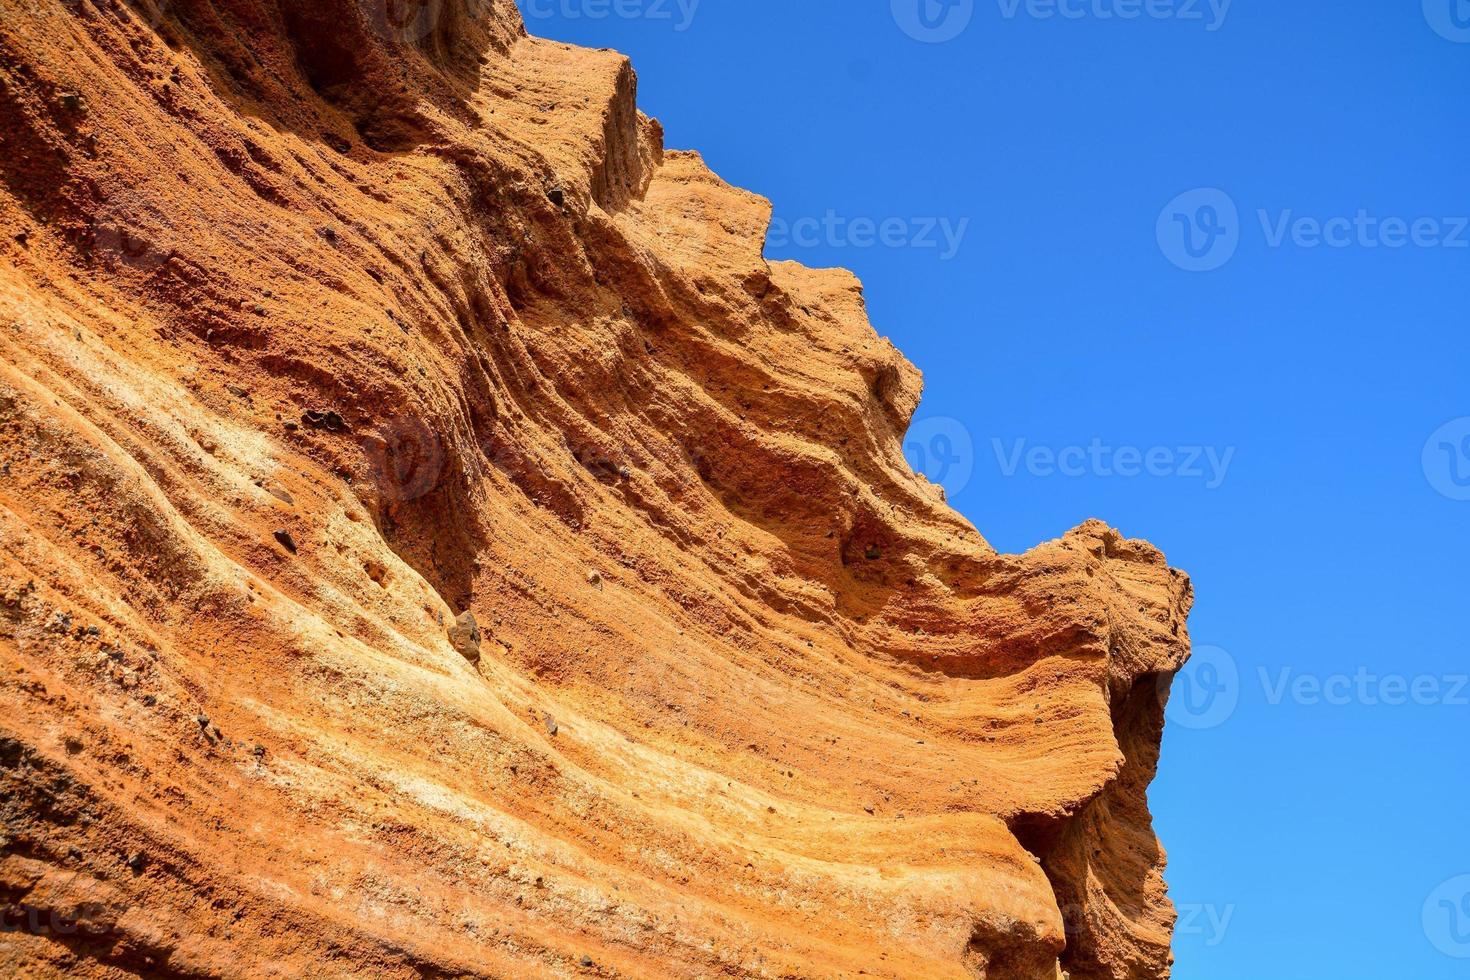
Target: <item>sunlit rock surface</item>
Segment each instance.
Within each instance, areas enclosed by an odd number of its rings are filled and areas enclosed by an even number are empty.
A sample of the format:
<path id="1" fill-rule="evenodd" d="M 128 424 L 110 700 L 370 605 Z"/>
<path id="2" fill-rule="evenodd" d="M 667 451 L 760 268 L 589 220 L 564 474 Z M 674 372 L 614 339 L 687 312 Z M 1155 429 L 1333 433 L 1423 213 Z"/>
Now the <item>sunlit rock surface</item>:
<path id="1" fill-rule="evenodd" d="M 659 125 L 639 113 L 625 58 L 530 38 L 508 2 L 393 2 L 387 16 L 349 0 L 0 0 L 0 902 L 0 973 L 9 976 L 446 976 L 1151 978 L 1167 976 L 1172 915 L 1145 796 L 1157 759 L 1168 679 L 1186 658 L 1190 584 L 1151 547 L 1093 522 L 1021 556 L 998 555 L 903 458 L 900 441 L 921 395 L 919 373 L 870 328 L 852 275 L 762 259 L 768 202 L 721 182 L 695 154 L 665 150 Z"/>

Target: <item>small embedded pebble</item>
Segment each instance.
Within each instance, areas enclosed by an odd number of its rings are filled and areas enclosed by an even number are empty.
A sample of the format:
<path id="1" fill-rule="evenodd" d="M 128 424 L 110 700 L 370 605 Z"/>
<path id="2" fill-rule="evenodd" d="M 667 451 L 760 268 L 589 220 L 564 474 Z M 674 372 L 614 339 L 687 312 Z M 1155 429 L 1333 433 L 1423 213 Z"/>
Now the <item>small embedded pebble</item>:
<path id="1" fill-rule="evenodd" d="M 467 610 L 458 617 L 453 625 L 448 631 L 448 638 L 454 649 L 467 660 L 477 663 L 481 657 L 482 634 L 473 613 Z"/>
<path id="2" fill-rule="evenodd" d="M 544 723 L 548 734 L 554 736 L 559 732 L 559 727 L 555 719 L 548 713 L 544 713 Z"/>
<path id="3" fill-rule="evenodd" d="M 284 548 L 292 554 L 298 553 L 298 547 L 290 533 L 285 530 L 279 530 L 274 533 L 275 540 Z"/>
<path id="4" fill-rule="evenodd" d="M 307 425 L 317 428 L 323 428 L 330 432 L 340 432 L 345 430 L 346 426 L 345 421 L 340 414 L 335 411 L 327 411 L 309 410 L 303 413 L 302 419 Z"/>

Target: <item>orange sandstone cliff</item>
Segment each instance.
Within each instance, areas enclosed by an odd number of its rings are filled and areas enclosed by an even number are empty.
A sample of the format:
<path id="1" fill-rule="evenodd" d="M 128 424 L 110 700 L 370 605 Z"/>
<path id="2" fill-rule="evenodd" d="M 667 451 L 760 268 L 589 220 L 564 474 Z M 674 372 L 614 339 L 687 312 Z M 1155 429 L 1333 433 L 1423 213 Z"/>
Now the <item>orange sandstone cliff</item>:
<path id="1" fill-rule="evenodd" d="M 1158 758 L 1166 683 L 1186 658 L 1190 583 L 1152 548 L 1093 522 L 1021 556 L 1000 555 L 903 461 L 900 442 L 921 394 L 918 372 L 867 324 L 860 285 L 848 273 L 762 259 L 768 202 L 721 182 L 694 153 L 666 151 L 623 57 L 530 38 L 508 0 L 139 0 L 0 0 L 0 905 L 0 975 L 46 977 L 695 977 L 1154 978 L 1168 975 L 1173 918 L 1145 797 Z"/>

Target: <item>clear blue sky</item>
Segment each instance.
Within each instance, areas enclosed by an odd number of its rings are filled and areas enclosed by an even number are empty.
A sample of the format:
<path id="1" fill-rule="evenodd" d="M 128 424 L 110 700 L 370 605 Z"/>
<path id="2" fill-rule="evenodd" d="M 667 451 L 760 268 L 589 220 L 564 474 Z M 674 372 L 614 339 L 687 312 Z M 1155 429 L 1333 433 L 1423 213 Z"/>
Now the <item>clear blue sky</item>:
<path id="1" fill-rule="evenodd" d="M 1185 917 L 1176 946 L 1180 980 L 1436 980 L 1470 975 L 1470 764 L 1470 597 L 1470 303 L 1470 101 L 1470 3 L 1465 0 L 1233 0 L 1066 0 L 1055 2 L 896 0 L 521 0 L 532 33 L 629 52 L 640 74 L 642 106 L 665 123 L 670 147 L 699 149 L 722 177 L 773 199 L 778 223 L 771 256 L 853 268 L 865 281 L 872 319 L 927 375 L 910 457 L 950 486 L 952 500 L 999 549 L 1021 551 L 1094 515 L 1157 544 L 1194 577 L 1198 598 L 1191 629 L 1201 656 L 1176 694 L 1153 806 L 1171 860 L 1167 878 Z"/>

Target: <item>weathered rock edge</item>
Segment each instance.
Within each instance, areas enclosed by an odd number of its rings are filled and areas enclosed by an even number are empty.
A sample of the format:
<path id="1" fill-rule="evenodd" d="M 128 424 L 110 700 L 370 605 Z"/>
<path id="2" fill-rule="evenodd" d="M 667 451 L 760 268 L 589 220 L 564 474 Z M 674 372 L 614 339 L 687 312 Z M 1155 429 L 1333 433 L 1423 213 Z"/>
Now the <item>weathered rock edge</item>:
<path id="1" fill-rule="evenodd" d="M 904 462 L 900 442 L 920 397 L 919 373 L 869 327 L 853 277 L 761 258 L 769 204 L 719 181 L 695 154 L 665 151 L 659 126 L 639 113 L 626 59 L 529 38 L 511 4 L 447 0 L 371 9 L 350 0 L 1 1 L 0 35 L 0 819 L 1 970 L 31 976 L 441 975 L 1166 977 L 1173 920 L 1145 795 L 1157 763 L 1167 681 L 1186 659 L 1190 584 L 1152 548 L 1093 522 L 1021 556 L 999 555 Z"/>

